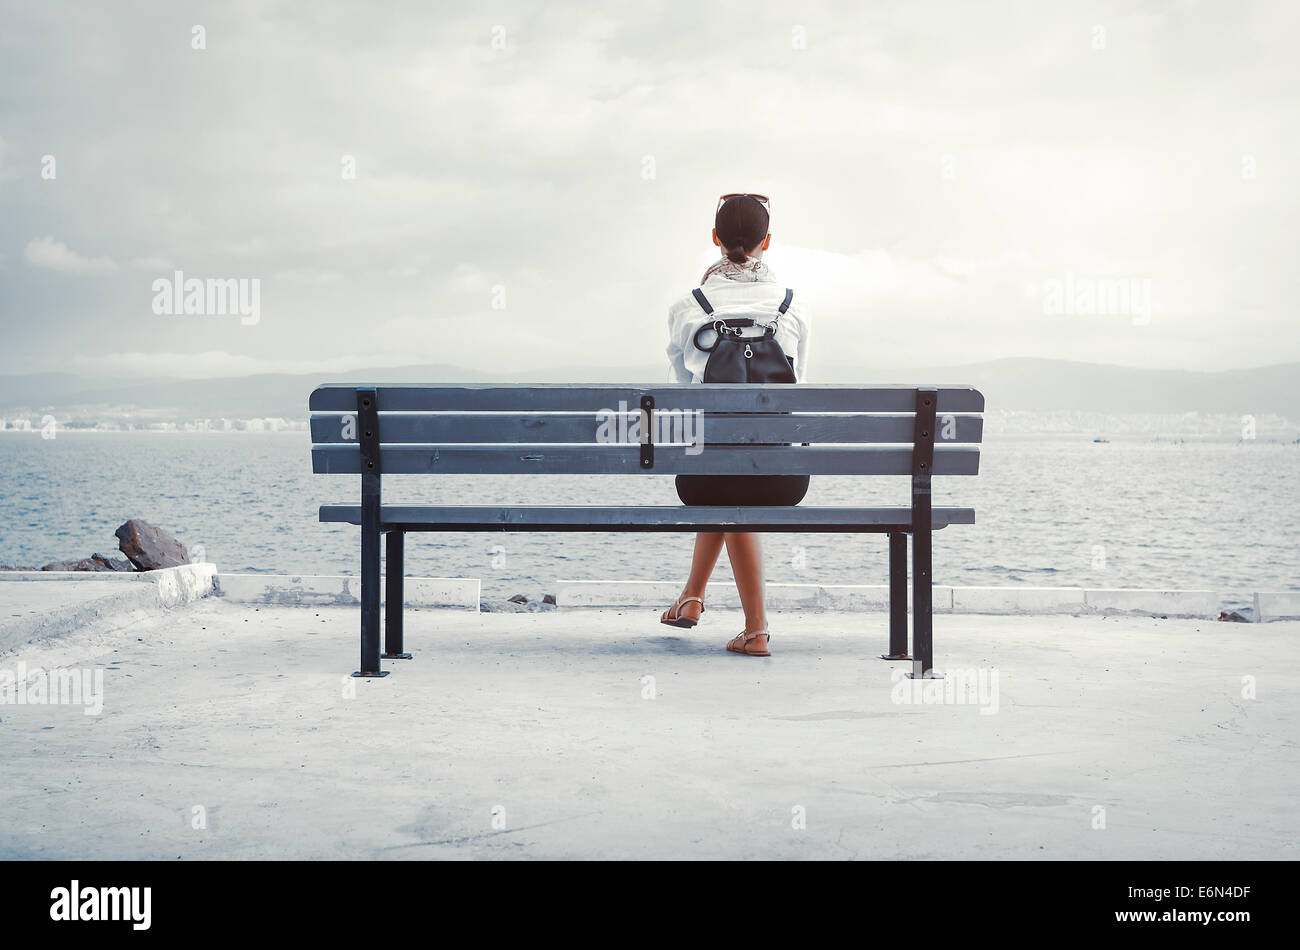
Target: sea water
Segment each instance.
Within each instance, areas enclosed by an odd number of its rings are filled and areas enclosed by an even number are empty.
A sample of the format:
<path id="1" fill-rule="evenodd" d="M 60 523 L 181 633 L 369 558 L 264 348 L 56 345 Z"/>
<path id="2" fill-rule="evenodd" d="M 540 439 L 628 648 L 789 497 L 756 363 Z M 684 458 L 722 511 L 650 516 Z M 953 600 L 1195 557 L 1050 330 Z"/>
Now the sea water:
<path id="1" fill-rule="evenodd" d="M 1277 440 L 1158 439 L 1142 433 L 1101 443 L 1081 434 L 986 435 L 979 477 L 936 477 L 934 504 L 975 507 L 977 524 L 951 527 L 934 535 L 934 583 L 957 586 L 1008 585 L 1213 589 L 1244 605 L 1254 590 L 1300 589 L 1300 445 Z M 51 439 L 34 432 L 0 432 L 0 564 L 32 566 L 116 551 L 115 528 L 129 518 L 142 518 L 171 532 L 227 572 L 358 574 L 358 528 L 318 523 L 319 504 L 359 502 L 359 477 L 313 475 L 306 432 L 84 432 L 63 430 Z M 692 553 L 689 534 L 499 533 L 420 534 L 407 538 L 407 572 L 414 575 L 479 577 L 489 599 L 521 593 L 537 600 L 561 579 L 682 580 Z M 494 476 L 384 477 L 385 502 L 423 504 L 678 504 L 671 476 Z M 764 537 L 765 574 L 769 582 L 881 584 L 887 582 L 886 541 L 882 535 L 777 534 Z M 907 505 L 908 478 L 814 477 L 804 505 Z M 724 553 L 715 581 L 730 577 Z"/>

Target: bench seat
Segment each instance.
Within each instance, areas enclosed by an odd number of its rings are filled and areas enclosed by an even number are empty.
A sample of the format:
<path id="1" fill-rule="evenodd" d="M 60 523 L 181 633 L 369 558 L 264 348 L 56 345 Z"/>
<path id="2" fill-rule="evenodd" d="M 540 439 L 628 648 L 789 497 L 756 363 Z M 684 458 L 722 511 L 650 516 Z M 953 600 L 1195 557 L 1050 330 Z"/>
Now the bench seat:
<path id="1" fill-rule="evenodd" d="M 886 532 L 911 531 L 911 507 L 860 508 L 804 506 L 730 507 L 726 506 L 411 506 L 383 505 L 380 509 L 380 528 L 407 531 L 625 531 L 660 532 L 711 529 L 769 532 Z M 931 529 L 940 529 L 950 524 L 975 524 L 974 508 L 933 507 Z M 361 525 L 361 505 L 321 505 L 320 522 Z"/>

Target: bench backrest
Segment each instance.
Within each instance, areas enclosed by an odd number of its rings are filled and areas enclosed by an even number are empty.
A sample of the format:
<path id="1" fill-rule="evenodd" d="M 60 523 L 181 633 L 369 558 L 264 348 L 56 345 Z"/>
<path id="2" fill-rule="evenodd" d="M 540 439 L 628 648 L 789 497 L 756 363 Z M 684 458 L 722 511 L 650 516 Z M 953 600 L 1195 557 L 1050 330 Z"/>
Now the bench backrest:
<path id="1" fill-rule="evenodd" d="M 860 386 L 828 384 L 667 384 L 659 385 L 591 384 L 544 384 L 322 385 L 310 395 L 313 471 L 328 474 L 656 474 L 975 475 L 978 471 L 984 397 L 970 386 Z"/>

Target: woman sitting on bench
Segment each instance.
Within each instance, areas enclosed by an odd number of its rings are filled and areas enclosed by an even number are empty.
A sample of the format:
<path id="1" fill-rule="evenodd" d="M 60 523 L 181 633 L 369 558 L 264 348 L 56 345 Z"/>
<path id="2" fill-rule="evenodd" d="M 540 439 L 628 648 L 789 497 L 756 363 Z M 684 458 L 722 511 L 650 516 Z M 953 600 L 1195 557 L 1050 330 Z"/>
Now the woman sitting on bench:
<path id="1" fill-rule="evenodd" d="M 770 245 L 768 197 L 759 195 L 723 194 L 716 209 L 713 242 L 724 255 L 705 270 L 699 289 L 672 304 L 669 313 L 670 382 L 738 382 L 736 378 L 721 378 L 709 361 L 713 351 L 700 348 L 698 336 L 716 332 L 718 321 L 758 326 L 775 325 L 775 340 L 790 364 L 789 378 L 769 378 L 769 382 L 807 382 L 809 314 L 787 288 L 777 283 L 773 272 L 760 258 Z M 684 628 L 695 627 L 704 609 L 704 591 L 724 544 L 727 548 L 745 617 L 745 630 L 726 644 L 728 651 L 750 656 L 770 656 L 768 624 L 765 618 L 760 537 L 749 532 L 701 532 L 696 536 L 690 573 L 682 594 L 660 618 L 663 624 Z M 678 475 L 675 488 L 683 504 L 694 506 L 743 506 L 796 505 L 802 500 L 810 484 L 808 475 Z"/>

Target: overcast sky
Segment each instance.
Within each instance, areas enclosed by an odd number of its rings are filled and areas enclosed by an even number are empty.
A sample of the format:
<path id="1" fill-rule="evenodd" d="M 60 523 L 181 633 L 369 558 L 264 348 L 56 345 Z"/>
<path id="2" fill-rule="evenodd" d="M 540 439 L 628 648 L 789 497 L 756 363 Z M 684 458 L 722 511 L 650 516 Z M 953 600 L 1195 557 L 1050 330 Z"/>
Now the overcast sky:
<path id="1" fill-rule="evenodd" d="M 1191 370 L 1298 361 L 1297 173 L 1297 2 L 757 3 L 500 3 L 2 2 L 0 6 L 0 372 L 67 371 L 196 376 L 442 362 L 489 371 L 588 364 L 643 366 L 664 362 L 667 303 L 692 289 L 715 252 L 708 238 L 718 193 L 756 190 L 773 196 L 771 267 L 813 307 L 815 360 L 825 366 L 941 365 L 1025 355 Z M 154 314 L 152 282 L 179 269 L 187 278 L 260 280 L 260 318 Z M 1122 313 L 1054 312 L 1054 292 L 1104 279 L 1130 281 L 1136 293 Z"/>

